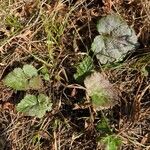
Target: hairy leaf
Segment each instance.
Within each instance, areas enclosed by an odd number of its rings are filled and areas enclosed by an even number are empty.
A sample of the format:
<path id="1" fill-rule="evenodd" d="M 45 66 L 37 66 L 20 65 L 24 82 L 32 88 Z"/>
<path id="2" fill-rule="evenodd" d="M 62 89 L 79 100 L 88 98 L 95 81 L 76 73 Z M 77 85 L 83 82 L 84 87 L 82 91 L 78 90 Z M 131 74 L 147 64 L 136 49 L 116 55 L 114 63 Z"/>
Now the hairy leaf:
<path id="1" fill-rule="evenodd" d="M 4 82 L 5 85 L 10 87 L 16 90 L 24 90 L 33 89 L 37 90 L 35 89 L 39 89 L 41 88 L 43 84 L 41 78 L 38 76 L 37 69 L 31 65 L 25 65 L 24 64 L 23 69 L 19 68 L 16 68 L 5 77 Z"/>
<path id="2" fill-rule="evenodd" d="M 43 94 L 39 94 L 37 98 L 35 95 L 31 95 L 29 94 L 25 96 L 17 106 L 17 111 L 22 112 L 26 115 L 29 116 L 37 116 L 35 117 L 41 118 L 45 115 L 46 111 L 51 111 L 52 107 L 52 104 L 49 98 L 50 97 L 48 97 Z"/>
<path id="3" fill-rule="evenodd" d="M 93 61 L 91 57 L 89 56 L 88 56 L 84 58 L 82 62 L 81 61 L 77 67 L 77 71 L 75 75 L 74 73 L 74 77 L 77 81 L 81 81 L 84 80 L 85 77 L 91 72 L 94 67 L 93 66 Z"/>
<path id="4" fill-rule="evenodd" d="M 118 94 L 117 92 L 110 82 L 106 79 L 105 78 L 103 75 L 97 72 L 94 72 L 94 73 L 90 75 L 92 76 L 88 76 L 84 81 L 85 86 L 87 90 L 87 94 L 91 97 L 93 105 L 97 110 L 102 109 L 106 109 L 115 105 L 118 103 Z"/>
<path id="5" fill-rule="evenodd" d="M 92 44 L 91 48 L 92 50 L 95 54 L 97 58 L 100 62 L 101 64 L 105 64 L 109 62 L 115 62 L 122 61 L 125 56 L 129 51 L 133 50 L 139 45 L 137 41 L 138 39 L 133 29 L 127 25 L 126 21 L 121 18 L 118 14 L 113 13 L 113 14 L 107 16 L 100 19 L 97 25 L 97 28 L 100 34 L 101 35 L 96 36 Z"/>
<path id="6" fill-rule="evenodd" d="M 26 64 L 28 65 L 24 65 L 23 68 L 23 70 L 27 77 L 28 76 L 30 78 L 34 77 L 32 76 L 37 76 L 38 75 L 38 71 L 37 70 L 34 66 L 30 65 Z"/>
<path id="7" fill-rule="evenodd" d="M 4 84 L 16 90 L 26 90 L 28 87 L 28 80 L 25 75 L 22 69 L 20 68 L 16 68 L 6 76 L 4 80 Z"/>
<path id="8" fill-rule="evenodd" d="M 41 78 L 39 77 L 41 76 L 36 76 L 32 78 L 31 78 L 29 82 L 29 88 L 32 89 L 37 90 L 43 87 L 43 83 Z"/>

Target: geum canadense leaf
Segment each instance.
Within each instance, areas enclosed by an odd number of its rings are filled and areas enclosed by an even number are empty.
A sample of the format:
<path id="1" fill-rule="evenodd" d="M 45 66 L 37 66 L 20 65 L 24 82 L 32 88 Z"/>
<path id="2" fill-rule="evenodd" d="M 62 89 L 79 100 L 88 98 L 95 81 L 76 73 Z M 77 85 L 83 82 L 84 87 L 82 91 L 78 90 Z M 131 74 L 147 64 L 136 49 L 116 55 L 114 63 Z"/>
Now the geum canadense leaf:
<path id="1" fill-rule="evenodd" d="M 17 111 L 20 112 L 24 113 L 27 116 L 34 116 L 40 118 L 41 118 L 45 115 L 46 111 L 51 111 L 52 107 L 52 104 L 49 98 L 50 97 L 48 97 L 43 94 L 39 94 L 37 97 L 34 95 L 27 94 L 21 101 L 17 106 Z"/>
<path id="2" fill-rule="evenodd" d="M 87 75 L 89 75 L 94 67 L 92 58 L 90 56 L 86 56 L 79 64 L 76 68 L 77 70 L 78 71 L 74 74 L 74 78 L 78 81 L 83 81 Z"/>
<path id="3" fill-rule="evenodd" d="M 38 71 L 34 66 L 26 64 L 26 65 L 23 66 L 23 70 L 26 76 L 30 78 L 31 78 L 38 75 Z"/>
<path id="4" fill-rule="evenodd" d="M 25 65 L 24 64 L 23 69 L 19 68 L 16 68 L 7 75 L 4 79 L 4 81 L 3 79 L 5 85 L 14 89 L 15 90 L 25 90 L 32 89 L 36 90 L 41 88 L 43 84 L 42 80 L 38 74 L 37 69 L 31 65 Z"/>
<path id="5" fill-rule="evenodd" d="M 28 87 L 28 79 L 21 68 L 16 68 L 6 76 L 4 80 L 4 84 L 16 90 L 26 90 Z"/>
<path id="6" fill-rule="evenodd" d="M 103 109 L 107 109 L 111 107 L 112 107 L 118 103 L 118 99 L 119 99 L 117 91 L 115 89 L 111 83 L 101 74 L 97 72 L 94 72 L 94 73 L 87 77 L 84 81 L 85 86 L 87 91 L 87 95 L 92 98 L 92 103 L 94 107 L 96 110 Z"/>
<path id="7" fill-rule="evenodd" d="M 136 35 L 134 30 L 129 26 L 128 25 L 125 20 L 124 20 L 117 14 L 113 13 L 111 14 L 106 16 L 99 20 L 97 25 L 97 29 L 100 35 L 96 36 L 92 44 L 91 48 L 94 53 L 101 64 L 104 64 L 114 62 L 122 61 L 123 59 L 129 51 L 133 51 L 135 49 L 139 46 L 138 39 Z"/>

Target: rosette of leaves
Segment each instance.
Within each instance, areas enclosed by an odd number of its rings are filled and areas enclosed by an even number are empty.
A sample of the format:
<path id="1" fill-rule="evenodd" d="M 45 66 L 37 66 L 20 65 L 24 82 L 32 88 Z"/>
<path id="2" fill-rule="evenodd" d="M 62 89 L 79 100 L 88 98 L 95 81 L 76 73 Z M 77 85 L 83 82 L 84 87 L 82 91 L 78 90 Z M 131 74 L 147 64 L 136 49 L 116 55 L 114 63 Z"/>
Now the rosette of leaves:
<path id="1" fill-rule="evenodd" d="M 43 84 L 42 80 L 38 74 L 38 71 L 34 66 L 30 65 L 24 65 L 22 69 L 20 68 L 16 68 L 5 77 L 4 80 L 3 79 L 5 85 L 14 89 L 15 90 L 25 90 L 32 89 L 36 90 L 41 88 Z"/>
<path id="2" fill-rule="evenodd" d="M 111 14 L 106 16 L 99 20 L 97 24 L 97 29 L 100 35 L 96 36 L 92 44 L 91 48 L 94 53 L 101 64 L 104 64 L 114 62 L 122 61 L 128 52 L 133 50 L 139 45 L 137 41 L 138 39 L 136 35 L 134 30 L 129 26 L 128 25 L 125 20 L 124 20 L 117 14 L 113 13 Z"/>
<path id="3" fill-rule="evenodd" d="M 17 106 L 17 111 L 24 113 L 27 116 L 35 116 L 39 118 L 41 118 L 45 115 L 46 111 L 51 111 L 52 107 L 52 104 L 49 98 L 50 97 L 48 97 L 43 94 L 39 94 L 38 96 L 27 94 L 21 101 Z"/>
<path id="4" fill-rule="evenodd" d="M 94 73 L 87 77 L 84 81 L 85 86 L 87 91 L 87 94 L 90 98 L 91 96 L 93 106 L 96 110 L 107 109 L 111 107 L 112 107 L 117 104 L 119 99 L 118 94 L 118 93 L 111 83 L 101 74 L 97 72 L 94 72 Z"/>

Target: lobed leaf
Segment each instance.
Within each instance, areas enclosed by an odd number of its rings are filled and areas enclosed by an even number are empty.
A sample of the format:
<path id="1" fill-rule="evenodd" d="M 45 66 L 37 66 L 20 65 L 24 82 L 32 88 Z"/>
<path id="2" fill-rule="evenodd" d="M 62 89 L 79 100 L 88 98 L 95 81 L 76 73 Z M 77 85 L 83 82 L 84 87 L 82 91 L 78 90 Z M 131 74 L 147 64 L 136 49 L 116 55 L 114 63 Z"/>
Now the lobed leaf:
<path id="1" fill-rule="evenodd" d="M 100 63 L 103 64 L 114 62 L 122 61 L 128 52 L 133 50 L 139 45 L 137 40 L 138 40 L 137 36 L 136 36 L 135 32 L 132 28 L 127 25 L 126 21 L 121 18 L 118 14 L 113 13 L 104 17 L 98 21 L 97 28 L 100 34 L 101 35 L 96 36 L 92 44 L 91 48 L 92 50 L 95 54 Z"/>
<path id="2" fill-rule="evenodd" d="M 30 65 L 26 64 L 28 65 L 24 65 L 23 68 L 23 70 L 26 76 L 29 76 L 27 77 L 32 78 L 33 76 L 37 76 L 38 75 L 38 71 L 37 70 L 34 66 Z"/>
<path id="3" fill-rule="evenodd" d="M 50 97 L 48 97 L 43 94 L 39 94 L 37 98 L 35 95 L 33 95 L 27 94 L 21 101 L 17 106 L 17 111 L 20 112 L 21 112 L 28 116 L 35 116 L 39 118 L 41 118 L 45 115 L 46 111 L 50 111 L 52 108 L 52 104 L 49 98 Z"/>
<path id="4" fill-rule="evenodd" d="M 20 68 L 16 68 L 6 76 L 4 80 L 4 84 L 16 90 L 26 90 L 28 87 L 28 80 L 25 75 L 22 69 Z"/>
<path id="5" fill-rule="evenodd" d="M 3 79 L 5 85 L 12 88 L 16 90 L 25 90 L 32 89 L 36 90 L 41 88 L 43 85 L 42 79 L 38 76 L 38 73 L 36 68 L 31 65 L 24 65 L 22 70 L 21 68 L 16 68 L 5 77 L 4 80 Z"/>
<path id="6" fill-rule="evenodd" d="M 74 73 L 74 77 L 77 81 L 81 81 L 84 80 L 85 77 L 89 74 L 90 74 L 90 73 L 94 67 L 93 66 L 93 61 L 91 57 L 90 56 L 87 56 L 83 59 L 82 63 L 81 61 L 77 67 L 77 71 L 75 75 Z"/>

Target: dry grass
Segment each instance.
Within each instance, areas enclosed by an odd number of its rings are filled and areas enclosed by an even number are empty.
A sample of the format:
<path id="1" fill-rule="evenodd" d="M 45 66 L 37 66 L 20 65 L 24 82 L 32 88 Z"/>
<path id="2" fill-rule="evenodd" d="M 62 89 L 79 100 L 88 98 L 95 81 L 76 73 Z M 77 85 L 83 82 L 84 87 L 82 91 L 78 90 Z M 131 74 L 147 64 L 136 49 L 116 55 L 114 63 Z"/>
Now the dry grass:
<path id="1" fill-rule="evenodd" d="M 94 37 L 98 34 L 95 27 L 97 20 L 106 14 L 111 12 L 112 10 L 117 12 L 126 19 L 129 24 L 133 26 L 139 37 L 140 49 L 127 60 L 118 67 L 107 68 L 103 68 L 104 72 L 108 76 L 110 81 L 117 87 L 121 97 L 120 104 L 111 109 L 104 112 L 109 118 L 114 132 L 121 138 L 123 143 L 122 148 L 124 150 L 129 149 L 134 150 L 141 149 L 149 150 L 150 141 L 149 137 L 150 109 L 149 110 L 150 89 L 149 85 L 150 83 L 149 76 L 144 76 L 141 70 L 143 66 L 150 66 L 149 58 L 150 46 L 150 2 L 147 0 L 130 0 L 126 1 L 120 0 L 103 0 L 103 3 L 98 0 L 77 0 L 73 1 L 65 0 L 45 1 L 47 0 L 35 1 L 31 0 L 27 1 L 19 0 L 0 0 L 0 79 L 2 79 L 14 68 L 27 63 L 32 64 L 38 68 L 43 66 L 47 66 L 51 77 L 49 82 L 44 82 L 45 86 L 42 90 L 53 98 L 54 110 L 46 115 L 41 120 L 31 117 L 25 117 L 21 114 L 17 113 L 14 106 L 23 98 L 24 92 L 16 92 L 6 87 L 0 82 L 0 144 L 2 139 L 6 150 L 64 150 L 68 149 L 79 150 L 93 150 L 99 149 L 97 140 L 99 133 L 95 128 L 97 121 L 101 119 L 100 115 L 96 116 L 92 109 L 91 105 L 86 107 L 78 107 L 74 110 L 74 106 L 80 105 L 80 99 L 86 99 L 84 88 L 77 84 L 73 77 L 75 70 L 75 65 L 83 55 L 89 53 L 90 47 Z M 98 69 L 102 68 L 95 63 Z"/>
<path id="2" fill-rule="evenodd" d="M 117 131 L 123 140 L 124 142 L 124 149 L 149 149 L 149 136 L 150 136 L 148 132 L 150 130 L 149 125 L 149 120 L 150 118 L 148 117 L 150 113 L 149 105 L 150 91 L 149 78 L 145 76 L 144 75 L 142 71 L 142 67 L 150 63 L 149 60 L 150 55 L 148 56 L 145 55 L 139 58 L 135 58 L 131 61 L 132 60 L 126 62 L 126 63 L 120 65 L 120 67 L 112 69 L 109 69 L 107 73 L 111 81 L 113 82 L 120 92 L 121 102 L 119 114 L 119 122 Z M 117 112 L 119 111 L 114 109 L 114 113 L 119 113 Z"/>

